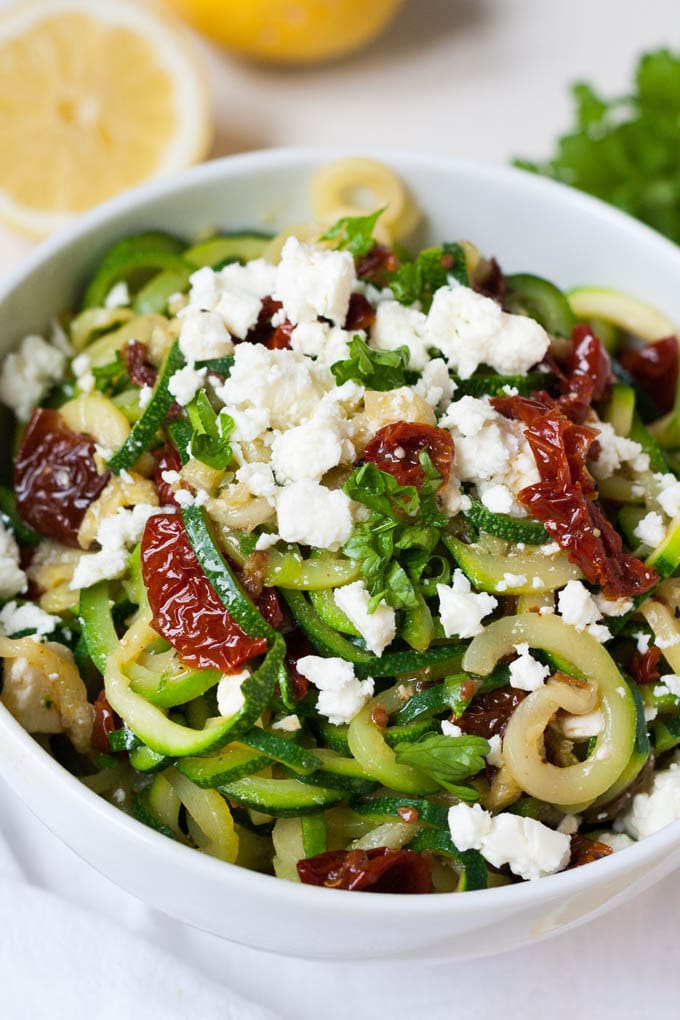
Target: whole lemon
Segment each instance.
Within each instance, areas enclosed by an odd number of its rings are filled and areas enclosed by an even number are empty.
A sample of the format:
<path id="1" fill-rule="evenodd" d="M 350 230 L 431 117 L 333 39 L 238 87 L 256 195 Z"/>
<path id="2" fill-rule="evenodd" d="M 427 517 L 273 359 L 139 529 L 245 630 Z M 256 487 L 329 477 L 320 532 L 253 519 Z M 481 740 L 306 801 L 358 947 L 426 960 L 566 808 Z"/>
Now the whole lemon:
<path id="1" fill-rule="evenodd" d="M 387 23 L 403 0 L 163 0 L 165 5 L 200 31 L 222 45 L 239 53 L 271 63 L 308 63 L 330 59 L 349 53 L 373 39 Z"/>

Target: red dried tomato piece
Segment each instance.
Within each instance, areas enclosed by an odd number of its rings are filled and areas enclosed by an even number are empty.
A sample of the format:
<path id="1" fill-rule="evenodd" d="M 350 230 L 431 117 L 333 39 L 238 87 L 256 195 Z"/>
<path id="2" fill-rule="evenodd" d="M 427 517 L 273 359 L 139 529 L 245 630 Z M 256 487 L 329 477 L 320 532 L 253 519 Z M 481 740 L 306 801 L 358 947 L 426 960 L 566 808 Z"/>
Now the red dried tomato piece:
<path id="1" fill-rule="evenodd" d="M 621 537 L 594 501 L 597 495 L 595 483 L 584 463 L 597 434 L 594 430 L 572 422 L 548 394 L 540 393 L 531 398 L 509 397 L 492 399 L 493 406 L 501 413 L 522 421 L 526 426 L 526 435 L 541 476 L 541 482 L 521 490 L 517 497 L 534 518 L 542 522 L 550 535 L 568 554 L 570 561 L 578 565 L 587 579 L 600 586 L 608 598 L 643 594 L 656 584 L 659 576 L 637 558 L 624 552 Z"/>
<path id="2" fill-rule="evenodd" d="M 16 455 L 13 478 L 18 511 L 23 520 L 40 534 L 69 546 L 78 546 L 77 535 L 86 511 L 106 486 L 110 476 L 108 472 L 99 475 L 94 459 L 95 443 L 91 437 L 74 432 L 68 428 L 57 410 L 38 408 L 31 417 Z"/>
<path id="3" fill-rule="evenodd" d="M 502 304 L 506 290 L 506 279 L 496 258 L 492 257 L 488 260 L 482 260 L 475 271 L 472 286 L 476 292 L 493 299 Z"/>
<path id="4" fill-rule="evenodd" d="M 425 474 L 418 458 L 422 450 L 426 451 L 442 479 L 441 486 L 445 485 L 449 478 L 454 454 L 453 439 L 448 431 L 433 426 L 399 421 L 381 428 L 366 446 L 363 455 L 364 460 L 374 462 L 381 470 L 394 476 L 401 485 L 412 485 L 420 488 L 425 480 Z"/>
<path id="5" fill-rule="evenodd" d="M 284 616 L 276 589 L 269 587 L 263 587 L 260 593 L 254 600 L 256 606 L 263 617 L 274 629 L 278 629 L 283 621 Z"/>
<path id="6" fill-rule="evenodd" d="M 127 371 L 131 381 L 139 387 L 146 386 L 154 386 L 156 382 L 158 373 L 156 368 L 147 361 L 148 350 L 147 345 L 131 338 L 125 346 L 124 359 Z"/>
<path id="7" fill-rule="evenodd" d="M 670 412 L 674 406 L 678 379 L 679 362 L 678 339 L 673 335 L 635 350 L 624 351 L 619 356 L 619 360 L 622 365 L 655 402 L 661 415 Z"/>
<path id="8" fill-rule="evenodd" d="M 344 329 L 349 331 L 354 330 L 368 330 L 373 324 L 375 320 L 375 310 L 371 304 L 365 296 L 359 293 L 353 293 L 350 298 Z"/>
<path id="9" fill-rule="evenodd" d="M 108 754 L 112 753 L 109 741 L 109 734 L 122 726 L 122 721 L 109 704 L 103 689 L 94 702 L 93 713 L 92 745 L 94 749 L 102 753 Z"/>
<path id="10" fill-rule="evenodd" d="M 592 840 L 586 836 L 580 833 L 575 833 L 571 835 L 571 855 L 569 863 L 567 867 L 570 868 L 581 866 L 603 858 L 610 855 L 613 852 L 611 847 L 596 840 Z"/>
<path id="11" fill-rule="evenodd" d="M 396 270 L 398 266 L 398 261 L 394 252 L 384 245 L 376 243 L 368 253 L 357 261 L 356 271 L 359 278 L 381 283 L 388 273 Z"/>
<path id="12" fill-rule="evenodd" d="M 610 358 L 602 343 L 589 326 L 581 323 L 574 327 L 572 334 L 572 351 L 566 365 L 568 376 L 568 388 L 583 397 L 587 403 L 603 399 L 609 390 L 612 378 Z"/>
<path id="13" fill-rule="evenodd" d="M 642 684 L 656 683 L 660 678 L 660 671 L 658 667 L 661 656 L 661 652 L 659 648 L 653 645 L 646 652 L 642 653 L 636 652 L 633 656 L 629 668 L 630 673 L 637 683 Z"/>
<path id="14" fill-rule="evenodd" d="M 476 697 L 471 704 L 457 721 L 461 729 L 468 734 L 482 737 L 486 739 L 498 734 L 502 736 L 507 726 L 509 719 L 519 704 L 526 696 L 527 692 L 507 686 Z"/>
<path id="15" fill-rule="evenodd" d="M 383 893 L 423 894 L 432 892 L 431 865 L 429 857 L 410 850 L 391 850 L 384 846 L 367 850 L 348 850 L 330 851 L 298 861 L 297 867 L 301 882 L 305 884 L 356 891 Z"/>
<path id="16" fill-rule="evenodd" d="M 294 698 L 298 701 L 303 699 L 308 691 L 310 681 L 298 671 L 297 664 L 302 657 L 314 654 L 314 648 L 302 631 L 296 630 L 285 635 L 286 652 L 285 661 L 292 687 Z"/>
<path id="17" fill-rule="evenodd" d="M 276 327 L 272 326 L 272 317 L 282 309 L 282 303 L 270 297 L 264 297 L 257 323 L 247 334 L 245 341 L 250 343 L 261 344 L 270 349 L 283 349 L 290 348 L 290 336 L 295 326 L 287 321 Z M 236 343 L 241 342 L 235 338 Z"/>
<path id="18" fill-rule="evenodd" d="M 179 507 L 172 486 L 162 478 L 164 471 L 174 471 L 179 472 L 182 465 L 178 451 L 174 447 L 165 446 L 154 452 L 155 465 L 153 473 L 153 478 L 161 506 L 172 506 Z"/>
<path id="19" fill-rule="evenodd" d="M 201 568 L 192 549 L 181 518 L 175 515 L 156 514 L 147 521 L 142 541 L 142 572 L 153 616 L 153 627 L 176 649 L 183 662 L 200 669 L 215 668 L 229 673 L 235 672 L 247 661 L 264 653 L 267 648 L 266 639 L 249 637 L 225 609 Z"/>

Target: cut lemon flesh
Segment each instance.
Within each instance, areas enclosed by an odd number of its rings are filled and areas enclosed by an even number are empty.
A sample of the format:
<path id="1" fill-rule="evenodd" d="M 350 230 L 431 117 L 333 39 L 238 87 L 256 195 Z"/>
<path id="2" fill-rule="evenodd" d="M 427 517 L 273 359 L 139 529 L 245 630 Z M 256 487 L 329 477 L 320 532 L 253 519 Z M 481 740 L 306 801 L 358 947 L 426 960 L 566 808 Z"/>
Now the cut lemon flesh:
<path id="1" fill-rule="evenodd" d="M 583 287 L 574 289 L 567 294 L 568 301 L 576 317 L 580 319 L 601 319 L 646 342 L 650 343 L 676 333 L 678 328 L 658 311 L 654 308 L 626 294 L 611 289 Z"/>
<path id="2" fill-rule="evenodd" d="M 209 105 L 201 71 L 172 22 L 125 0 L 31 0 L 0 15 L 0 138 L 3 142 L 0 163 L 0 217 L 22 231 L 42 237 L 86 209 L 148 178 L 186 167 L 204 156 L 210 141 Z"/>

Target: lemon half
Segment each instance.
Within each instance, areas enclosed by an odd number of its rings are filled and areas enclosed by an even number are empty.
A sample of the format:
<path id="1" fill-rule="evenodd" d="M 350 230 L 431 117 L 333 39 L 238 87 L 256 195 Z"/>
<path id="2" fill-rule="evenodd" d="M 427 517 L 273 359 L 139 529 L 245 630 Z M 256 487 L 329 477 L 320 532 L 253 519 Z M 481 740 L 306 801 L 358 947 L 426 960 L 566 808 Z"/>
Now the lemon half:
<path id="1" fill-rule="evenodd" d="M 201 70 L 173 22 L 127 0 L 32 0 L 0 14 L 0 217 L 16 228 L 35 236 L 46 235 L 89 207 L 151 177 L 183 168 L 205 156 L 211 137 L 209 101 Z"/>

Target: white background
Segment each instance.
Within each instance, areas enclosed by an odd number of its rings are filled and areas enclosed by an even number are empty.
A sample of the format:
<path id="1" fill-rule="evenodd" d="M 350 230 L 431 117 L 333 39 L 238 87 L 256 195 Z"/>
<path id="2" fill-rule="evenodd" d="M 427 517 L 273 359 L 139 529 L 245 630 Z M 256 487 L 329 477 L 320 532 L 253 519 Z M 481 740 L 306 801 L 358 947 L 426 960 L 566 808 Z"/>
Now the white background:
<path id="1" fill-rule="evenodd" d="M 389 1017 L 393 1020 L 460 1018 L 598 1017 L 677 1016 L 679 990 L 676 915 L 680 902 L 680 876 L 670 879 L 625 908 L 539 946 L 484 961 L 426 965 L 331 965 L 280 960 L 224 943 L 170 922 L 114 888 L 49 835 L 0 783 L 0 908 L 0 1015 L 11 1020 L 48 1016 L 58 1019 L 96 1012 L 97 1017 L 184 1017 L 246 1020 L 246 1009 L 229 1005 L 229 988 L 288 1020 Z M 303 71 L 254 68 L 205 48 L 214 93 L 217 128 L 215 155 L 274 145 L 313 144 L 398 147 L 503 163 L 515 154 L 540 157 L 549 153 L 552 138 L 569 124 L 568 82 L 586 77 L 608 93 L 624 90 L 639 51 L 664 44 L 680 50 L 680 11 L 677 0 L 411 0 L 381 40 L 361 55 L 328 67 Z M 0 273 L 16 264 L 30 245 L 0 230 Z M 43 888 L 89 911 L 65 908 L 59 914 Z M 172 955 L 151 954 L 150 944 Z"/>

